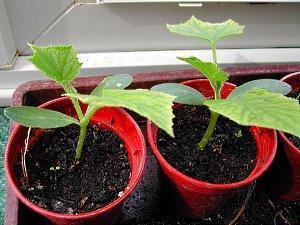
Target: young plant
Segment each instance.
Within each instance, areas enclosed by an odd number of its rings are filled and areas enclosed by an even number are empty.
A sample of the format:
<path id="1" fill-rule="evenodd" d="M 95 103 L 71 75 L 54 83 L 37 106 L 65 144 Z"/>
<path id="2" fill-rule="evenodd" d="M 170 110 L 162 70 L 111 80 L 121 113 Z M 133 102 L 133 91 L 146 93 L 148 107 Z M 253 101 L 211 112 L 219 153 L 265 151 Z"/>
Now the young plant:
<path id="1" fill-rule="evenodd" d="M 116 107 L 124 107 L 152 120 L 155 124 L 168 133 L 173 136 L 172 125 L 172 119 L 174 116 L 172 112 L 172 106 L 174 97 L 168 94 L 141 89 L 135 90 L 123 90 L 130 85 L 133 79 L 132 75 L 124 74 L 116 75 L 107 77 L 94 89 L 90 95 L 80 95 L 72 85 L 74 78 L 78 75 L 82 65 L 78 60 L 77 56 L 72 46 L 56 46 L 42 47 L 31 45 L 33 51 L 33 55 L 29 60 L 42 72 L 48 77 L 62 86 L 67 96 L 69 96 L 77 113 L 78 118 L 71 117 L 56 111 L 46 109 L 27 106 L 14 107 L 6 108 L 4 112 L 8 118 L 24 126 L 36 128 L 45 128 L 43 129 L 63 127 L 72 124 L 76 124 L 80 126 L 80 132 L 77 145 L 75 159 L 76 161 L 80 159 L 88 124 L 91 118 L 98 109 L 105 106 Z M 85 113 L 82 111 L 78 99 L 89 105 Z"/>
<path id="2" fill-rule="evenodd" d="M 228 80 L 228 74 L 220 68 L 217 62 L 216 46 L 218 41 L 228 37 L 243 33 L 244 26 L 241 26 L 237 23 L 231 20 L 220 23 L 214 23 L 204 22 L 192 16 L 187 22 L 176 25 L 166 25 L 171 32 L 199 39 L 209 43 L 212 50 L 213 62 L 205 62 L 195 57 L 177 57 L 182 61 L 186 62 L 202 73 L 209 81 L 214 91 L 214 99 L 207 99 L 199 92 L 190 87 L 181 84 L 171 83 L 167 83 L 154 86 L 151 90 L 167 93 L 176 96 L 174 102 L 183 104 L 198 105 L 205 105 L 210 108 L 211 117 L 206 131 L 198 145 L 199 149 L 203 150 L 213 134 L 218 118 L 220 114 L 232 120 L 241 125 L 265 127 L 280 130 L 300 137 L 300 106 L 296 100 L 283 96 L 291 92 L 291 87 L 287 84 L 278 80 L 268 79 L 262 79 L 251 81 L 240 86 L 233 90 L 227 99 L 221 99 L 221 90 L 224 82 Z"/>

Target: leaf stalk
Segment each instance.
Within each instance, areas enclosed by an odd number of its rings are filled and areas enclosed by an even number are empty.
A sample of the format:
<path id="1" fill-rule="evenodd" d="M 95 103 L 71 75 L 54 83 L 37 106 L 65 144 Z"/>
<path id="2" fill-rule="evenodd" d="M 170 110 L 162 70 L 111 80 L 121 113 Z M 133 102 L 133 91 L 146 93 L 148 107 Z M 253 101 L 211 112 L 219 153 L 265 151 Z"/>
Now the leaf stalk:
<path id="1" fill-rule="evenodd" d="M 213 61 L 216 65 L 217 63 L 217 56 L 216 49 L 216 45 L 213 41 L 211 44 L 211 47 L 213 55 Z"/>
<path id="2" fill-rule="evenodd" d="M 78 116 L 79 121 L 82 121 L 83 117 L 83 114 L 80 106 L 79 103 L 78 99 L 72 98 L 71 99 L 71 100 L 73 104 L 75 109 Z M 75 88 L 68 83 L 63 85 L 64 91 L 67 93 L 76 94 L 77 92 Z"/>

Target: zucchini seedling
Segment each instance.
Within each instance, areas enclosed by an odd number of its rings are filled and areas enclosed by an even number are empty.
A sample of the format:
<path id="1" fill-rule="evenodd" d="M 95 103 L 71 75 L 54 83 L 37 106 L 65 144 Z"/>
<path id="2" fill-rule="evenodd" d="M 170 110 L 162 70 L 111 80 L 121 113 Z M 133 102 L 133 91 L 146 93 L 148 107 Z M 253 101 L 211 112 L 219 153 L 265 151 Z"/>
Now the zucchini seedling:
<path id="1" fill-rule="evenodd" d="M 46 109 L 27 106 L 11 107 L 5 109 L 4 114 L 10 119 L 24 126 L 36 128 L 41 128 L 45 129 L 63 127 L 72 124 L 76 124 L 80 126 L 80 132 L 77 145 L 75 158 L 76 162 L 80 159 L 88 125 L 91 118 L 98 109 L 105 106 L 114 107 L 124 107 L 150 119 L 159 127 L 168 133 L 173 136 L 172 123 L 173 114 L 172 109 L 173 100 L 175 97 L 168 94 L 143 89 L 131 90 L 123 90 L 130 85 L 133 79 L 132 75 L 124 74 L 116 75 L 107 77 L 92 91 L 90 95 L 84 95 L 78 94 L 72 83 L 75 77 L 78 75 L 82 65 L 78 59 L 75 51 L 72 46 L 56 46 L 42 47 L 31 45 L 30 46 L 34 54 L 29 59 L 35 66 L 49 78 L 62 86 L 65 92 L 65 95 L 70 97 L 76 111 L 78 118 L 74 118 L 56 111 Z M 80 106 L 79 100 L 89 105 L 85 113 Z"/>
<path id="2" fill-rule="evenodd" d="M 210 110 L 211 115 L 208 127 L 198 145 L 199 149 L 203 150 L 210 139 L 213 133 L 220 114 L 228 118 L 241 125 L 265 127 L 280 130 L 300 137 L 300 108 L 298 102 L 294 99 L 283 96 L 291 92 L 291 88 L 287 83 L 272 79 L 261 79 L 248 82 L 234 89 L 226 99 L 221 99 L 221 90 L 224 82 L 228 80 L 229 76 L 217 63 L 217 55 L 216 46 L 219 41 L 228 37 L 238 35 L 243 33 L 244 27 L 232 20 L 228 20 L 221 23 L 214 23 L 204 22 L 192 16 L 187 22 L 176 25 L 167 25 L 167 28 L 174 33 L 191 37 L 207 42 L 211 46 L 213 62 L 206 62 L 201 60 L 194 56 L 188 57 L 179 57 L 177 58 L 189 64 L 199 71 L 209 80 L 214 92 L 214 99 L 206 99 L 201 93 L 194 89 L 183 84 L 167 83 L 157 85 L 151 88 L 151 90 L 167 93 L 176 96 L 174 100 L 175 103 L 194 105 L 206 105 Z"/>

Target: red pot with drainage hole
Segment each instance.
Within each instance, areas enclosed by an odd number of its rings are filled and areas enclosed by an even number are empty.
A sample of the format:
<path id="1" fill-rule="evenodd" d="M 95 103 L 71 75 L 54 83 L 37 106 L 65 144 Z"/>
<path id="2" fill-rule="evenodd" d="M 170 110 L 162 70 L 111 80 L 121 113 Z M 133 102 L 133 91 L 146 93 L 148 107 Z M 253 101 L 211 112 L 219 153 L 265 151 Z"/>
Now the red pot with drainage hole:
<path id="1" fill-rule="evenodd" d="M 281 198 L 282 200 L 291 201 L 299 201 L 300 199 L 300 149 L 297 147 L 295 145 L 283 132 L 278 132 L 279 136 L 283 143 L 283 148 L 285 153 L 287 157 L 290 162 L 291 168 L 291 173 L 292 181 L 289 190 L 282 195 Z M 286 76 L 281 79 L 281 81 L 285 82 L 291 85 L 293 91 L 300 91 L 300 72 L 296 72 L 298 73 L 293 73 Z"/>
<path id="2" fill-rule="evenodd" d="M 157 134 L 158 128 L 150 121 L 148 121 L 147 128 L 148 136 L 151 147 L 164 173 L 170 182 L 172 189 L 175 210 L 181 214 L 190 217 L 201 217 L 209 214 L 221 207 L 232 194 L 239 189 L 250 184 L 263 174 L 267 170 L 274 158 L 277 146 L 276 131 L 264 128 L 254 127 L 249 128 L 255 142 L 257 149 L 257 162 L 251 174 L 245 179 L 239 182 L 224 184 L 214 184 L 191 178 L 183 174 L 171 166 L 163 157 L 157 147 Z M 190 80 L 182 83 L 199 91 L 207 97 L 213 97 L 214 93 L 212 87 L 207 79 L 198 79 L 196 80 Z M 222 89 L 221 97 L 225 99 L 236 86 L 230 83 L 225 83 Z"/>
<path id="3" fill-rule="evenodd" d="M 32 203 L 24 196 L 19 188 L 19 181 L 15 173 L 14 168 L 16 164 L 16 160 L 20 158 L 20 154 L 24 149 L 24 142 L 27 136 L 28 128 L 18 125 L 16 126 L 11 135 L 8 142 L 5 155 L 5 169 L 8 183 L 21 201 L 28 207 L 35 212 L 42 215 L 51 221 L 54 225 L 77 225 L 86 224 L 109 225 L 115 223 L 122 208 L 123 203 L 128 196 L 130 195 L 141 178 L 145 163 L 146 151 L 144 138 L 140 129 L 131 116 L 122 109 L 118 108 L 110 108 L 102 108 L 95 113 L 91 120 L 91 123 L 98 124 L 104 128 L 114 132 L 124 141 L 125 145 L 131 165 L 131 174 L 128 185 L 125 189 L 123 195 L 111 203 L 101 208 L 92 211 L 73 215 L 67 214 L 61 214 L 44 209 Z M 55 110 L 74 117 L 76 113 L 69 98 L 65 97 L 50 101 L 40 106 L 42 108 Z M 82 105 L 83 110 L 87 109 L 86 105 Z"/>

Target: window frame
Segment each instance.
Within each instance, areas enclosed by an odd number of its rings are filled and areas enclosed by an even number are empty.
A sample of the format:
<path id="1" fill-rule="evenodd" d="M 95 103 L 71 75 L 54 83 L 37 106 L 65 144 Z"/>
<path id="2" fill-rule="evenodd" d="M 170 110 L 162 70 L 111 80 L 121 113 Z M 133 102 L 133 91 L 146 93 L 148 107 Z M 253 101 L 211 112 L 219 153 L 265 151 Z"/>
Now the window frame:
<path id="1" fill-rule="evenodd" d="M 140 50 L 142 51 L 90 53 L 79 54 L 79 58 L 83 63 L 83 67 L 80 76 L 93 76 L 120 73 L 128 73 L 145 72 L 166 70 L 189 69 L 187 65 L 176 59 L 176 56 L 183 55 L 195 55 L 207 60 L 211 60 L 211 50 L 172 50 L 148 51 Z M 18 56 L 15 42 L 4 0 L 0 0 L 0 107 L 9 105 L 12 94 L 16 87 L 25 82 L 33 80 L 45 79 L 36 68 L 29 63 L 26 56 Z M 222 49 L 218 50 L 220 57 L 220 63 L 224 65 L 259 64 L 266 64 L 299 63 L 300 53 L 300 49 L 296 45 L 295 48 L 276 48 L 230 49 Z M 157 3 L 176 2 L 180 3 L 187 2 L 203 3 L 208 2 L 266 2 L 259 0 L 222 0 L 216 1 L 212 0 L 183 0 L 179 1 L 169 0 L 156 0 L 152 1 L 144 0 L 86 0 L 73 0 L 74 4 L 110 4 L 114 2 L 123 3 Z M 54 19 L 49 19 L 50 23 L 45 25 L 50 26 L 54 22 L 61 16 L 57 10 L 53 14 Z M 268 2 L 300 2 L 300 0 L 294 1 L 268 0 Z M 44 27 L 44 31 L 47 31 L 47 27 Z M 15 66 L 12 65 L 15 60 Z"/>
<path id="2" fill-rule="evenodd" d="M 7 11 L 6 10 L 6 6 L 4 0 L 0 0 L 0 69 L 10 69 L 12 66 L 14 60 L 17 56 L 17 52 L 13 35 L 8 17 Z"/>

